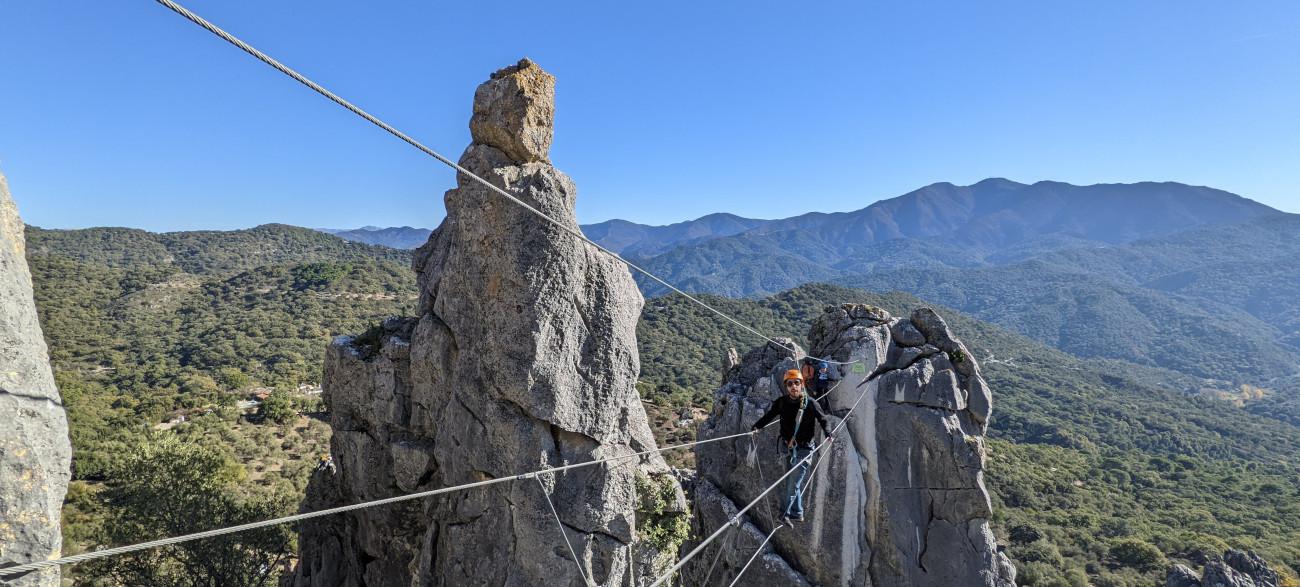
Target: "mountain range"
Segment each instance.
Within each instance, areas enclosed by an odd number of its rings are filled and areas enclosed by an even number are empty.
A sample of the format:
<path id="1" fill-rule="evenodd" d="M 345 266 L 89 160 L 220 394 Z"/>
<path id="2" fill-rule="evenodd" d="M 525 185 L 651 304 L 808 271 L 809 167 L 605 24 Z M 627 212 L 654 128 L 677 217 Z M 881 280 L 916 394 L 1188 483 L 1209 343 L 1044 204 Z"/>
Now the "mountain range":
<path id="1" fill-rule="evenodd" d="M 649 226 L 618 219 L 581 227 L 588 236 L 686 291 L 743 297 L 766 296 L 809 282 L 831 282 L 874 291 L 903 291 L 952 307 L 1081 357 L 1122 361 L 1165 369 L 1195 378 L 1193 386 L 1228 391 L 1244 383 L 1278 391 L 1291 402 L 1300 386 L 1300 218 L 1223 190 L 1168 182 L 1078 186 L 1049 180 L 1028 185 L 994 177 L 965 187 L 941 182 L 850 212 L 805 214 L 785 219 L 761 220 L 720 213 L 666 226 Z M 665 293 L 663 286 L 636 276 L 648 297 Z M 378 235 L 385 231 L 371 228 L 362 235 Z"/>
<path id="2" fill-rule="evenodd" d="M 725 237 L 749 238 L 759 236 L 797 243 L 801 249 L 820 245 L 820 260 L 855 256 L 874 250 L 874 245 L 899 240 L 925 239 L 961 247 L 967 255 L 996 261 L 1028 256 L 1038 252 L 1096 244 L 1118 244 L 1175 233 L 1204 225 L 1224 224 L 1286 214 L 1230 192 L 1170 182 L 1079 186 L 1047 180 L 1030 185 L 992 177 L 967 187 L 941 182 L 850 212 L 830 213 L 814 212 L 778 220 L 750 219 L 722 212 L 664 226 L 651 226 L 619 219 L 581 226 L 588 237 L 622 255 L 644 258 L 662 254 L 682 246 L 696 246 Z M 357 229 L 318 229 L 345 239 L 399 248 L 413 248 L 422 244 L 430 230 L 421 228 L 368 226 Z M 794 232 L 812 231 L 813 241 L 800 241 Z"/>
<path id="3" fill-rule="evenodd" d="M 324 228 L 316 230 L 337 236 L 345 240 L 400 249 L 415 249 L 427 241 L 431 229 L 415 228 L 407 226 L 382 228 L 375 226 L 366 226 L 356 229 L 336 229 Z"/>
<path id="4" fill-rule="evenodd" d="M 593 238 L 665 275 L 686 276 L 709 304 L 771 334 L 796 336 L 826 305 L 858 300 L 902 314 L 921 304 L 940 304 L 987 371 L 999 402 L 990 423 L 990 470 L 998 521 L 1028 585 L 1092 568 L 1115 584 L 1152 584 L 1159 569 L 1130 567 L 1109 549 L 1136 541 L 1183 561 L 1229 546 L 1257 549 L 1274 561 L 1300 562 L 1294 539 L 1300 388 L 1294 377 L 1300 346 L 1300 219 L 1224 192 L 1175 184 L 1076 187 L 1053 184 L 1028 186 L 993 180 L 966 187 L 939 184 L 856 213 L 810 214 L 784 220 L 755 220 L 722 214 L 662 228 L 615 221 L 583 227 Z M 71 417 L 77 498 L 65 509 L 70 545 L 96 545 L 105 504 L 88 489 L 114 478 L 127 447 L 140 445 L 159 423 L 234 403 L 255 386 L 294 388 L 296 383 L 319 381 L 323 350 L 333 335 L 359 332 L 415 304 L 410 251 L 349 242 L 317 230 L 266 224 L 249 230 L 154 233 L 130 229 L 47 230 L 28 226 L 28 258 L 55 371 Z M 724 349 L 757 344 L 752 337 L 677 295 L 650 296 L 638 327 L 641 396 L 650 403 L 660 442 L 693 429 L 679 425 L 683 411 L 707 407 Z M 209 417 L 179 431 L 230 437 L 236 456 L 250 464 L 249 489 L 299 493 L 325 440 L 317 433 L 282 442 L 269 440 L 274 429 L 248 425 L 233 414 Z M 1116 219 L 1079 202 L 1094 195 L 1107 206 L 1128 199 L 1155 221 Z M 729 298 L 707 294 L 717 279 L 710 271 L 746 279 Z M 765 296 L 761 292 L 808 280 L 839 283 L 804 285 Z"/>

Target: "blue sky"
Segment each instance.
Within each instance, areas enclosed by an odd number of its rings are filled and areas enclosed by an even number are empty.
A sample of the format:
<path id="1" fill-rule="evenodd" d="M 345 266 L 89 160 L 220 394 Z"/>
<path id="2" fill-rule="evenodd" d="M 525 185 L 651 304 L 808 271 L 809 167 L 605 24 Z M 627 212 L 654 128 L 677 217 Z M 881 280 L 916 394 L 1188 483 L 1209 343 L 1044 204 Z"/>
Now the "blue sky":
<path id="1" fill-rule="evenodd" d="M 1300 212 L 1300 6 L 1291 0 L 1237 3 L 1198 1 L 773 2 L 394 2 L 188 0 L 185 5 L 455 159 L 465 147 L 472 90 L 493 70 L 528 55 L 557 76 L 557 133 L 551 159 L 578 182 L 581 222 L 619 217 L 658 225 L 720 211 L 770 219 L 806 212 L 852 210 L 939 180 L 967 184 L 993 175 L 1027 182 L 1049 179 L 1083 183 L 1171 180 L 1226 189 L 1290 212 Z M 322 227 L 437 225 L 454 175 L 436 163 L 148 0 L 5 0 L 0 8 L 0 165 L 28 223 L 49 227 L 132 226 L 154 230 L 229 229 L 273 222 Z"/>

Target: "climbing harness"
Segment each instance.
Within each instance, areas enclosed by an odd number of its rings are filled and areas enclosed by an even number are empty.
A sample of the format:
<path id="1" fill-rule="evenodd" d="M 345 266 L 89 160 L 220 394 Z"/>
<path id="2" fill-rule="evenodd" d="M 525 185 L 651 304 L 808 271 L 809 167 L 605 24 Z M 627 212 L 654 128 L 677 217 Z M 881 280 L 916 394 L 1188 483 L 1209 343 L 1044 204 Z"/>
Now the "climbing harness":
<path id="1" fill-rule="evenodd" d="M 797 437 L 802 421 L 807 404 L 808 395 L 806 391 L 802 396 L 800 406 L 796 414 L 795 425 L 789 444 L 789 448 L 791 449 L 791 460 L 790 464 L 793 465 L 795 451 L 794 448 L 797 443 Z"/>
<path id="2" fill-rule="evenodd" d="M 777 524 L 773 521 L 770 525 L 772 529 L 767 536 L 747 562 L 741 569 L 733 580 L 730 586 L 734 586 L 745 572 L 752 564 L 775 535 L 777 531 L 786 526 L 786 524 Z M 814 448 L 814 453 L 817 457 L 808 474 L 808 482 L 800 489 L 800 496 L 805 495 L 815 480 L 817 470 L 825 459 L 825 454 L 816 454 L 826 442 Z M 766 484 L 761 467 L 761 461 L 757 458 L 756 449 L 756 444 L 752 436 L 751 439 L 751 452 L 754 453 L 751 460 L 758 470 L 762 482 Z M 848 417 L 857 406 L 857 401 L 849 411 L 839 425 L 832 432 L 832 434 L 847 421 Z M 844 381 L 840 378 L 822 397 L 828 396 Z M 769 500 L 768 503 L 769 514 L 771 515 L 771 504 Z M 732 519 L 738 521 L 739 515 Z M 859 402 L 863 396 L 860 396 L 858 399 Z M 812 507 L 817 507 L 815 503 Z M 775 482 L 772 487 L 776 486 Z M 689 557 L 694 555 L 687 555 Z"/>

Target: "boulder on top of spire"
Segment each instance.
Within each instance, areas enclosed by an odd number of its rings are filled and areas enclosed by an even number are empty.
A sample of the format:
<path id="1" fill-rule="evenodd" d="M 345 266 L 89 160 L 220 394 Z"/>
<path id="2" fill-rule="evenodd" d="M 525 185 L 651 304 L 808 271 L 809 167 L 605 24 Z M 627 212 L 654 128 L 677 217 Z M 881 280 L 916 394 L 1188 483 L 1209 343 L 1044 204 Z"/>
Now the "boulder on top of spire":
<path id="1" fill-rule="evenodd" d="M 489 145 L 500 150 L 516 163 L 549 162 L 549 151 L 553 136 L 555 78 L 529 59 L 524 58 L 514 65 L 498 70 L 485 82 L 478 87 L 475 93 L 470 129 L 474 143 Z"/>

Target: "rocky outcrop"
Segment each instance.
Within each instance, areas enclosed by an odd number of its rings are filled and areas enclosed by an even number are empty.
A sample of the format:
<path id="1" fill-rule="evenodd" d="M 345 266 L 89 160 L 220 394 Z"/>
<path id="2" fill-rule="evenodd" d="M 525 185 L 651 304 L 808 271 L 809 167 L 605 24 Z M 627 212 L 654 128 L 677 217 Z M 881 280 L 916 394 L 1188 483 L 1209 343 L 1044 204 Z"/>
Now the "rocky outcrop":
<path id="1" fill-rule="evenodd" d="M 57 558 L 61 551 L 60 511 L 70 475 L 70 446 L 65 412 L 55 385 L 33 298 L 31 277 L 25 258 L 24 225 L 10 196 L 5 178 L 0 174 L 0 567 Z M 60 585 L 58 568 L 0 580 L 0 584 L 27 587 Z"/>
<path id="2" fill-rule="evenodd" d="M 992 508 L 983 482 L 984 432 L 991 408 L 990 392 L 972 355 L 934 311 L 921 308 L 905 319 L 894 318 L 882 309 L 850 303 L 827 309 L 810 330 L 811 355 L 855 364 L 838 367 L 839 382 L 829 397 L 832 427 L 862 398 L 845 427 L 815 467 L 806 501 L 806 521 L 776 532 L 768 552 L 744 574 L 745 585 L 963 586 L 1002 587 L 1014 585 L 1015 569 L 999 550 L 988 524 Z M 701 445 L 695 449 L 699 476 L 693 488 L 696 535 L 708 535 L 786 471 L 774 426 L 753 437 Z M 747 431 L 777 396 L 780 373 L 794 367 L 802 350 L 786 339 L 795 352 L 769 343 L 750 352 L 716 393 L 713 413 L 698 431 L 701 440 Z M 735 537 L 722 536 L 685 568 L 686 584 L 727 584 L 776 524 L 781 500 L 771 495 L 744 516 Z M 729 545 L 734 538 L 746 547 Z"/>
<path id="3" fill-rule="evenodd" d="M 1175 565 L 1169 570 L 1166 580 L 1166 587 L 1278 587 L 1281 576 L 1253 551 L 1228 550 L 1220 560 L 1212 560 L 1205 564 L 1203 576 L 1198 577 L 1193 570 L 1183 565 Z"/>
<path id="4" fill-rule="evenodd" d="M 634 331 L 643 301 L 626 267 L 462 174 L 445 197 L 447 216 L 414 258 L 420 292 L 417 317 L 391 320 L 364 335 L 337 339 L 327 351 L 324 385 L 334 430 L 331 449 L 337 473 L 317 472 L 309 488 L 307 510 L 516 475 L 544 468 L 641 452 L 656 446 L 634 386 L 640 368 Z M 654 455 L 609 465 L 575 469 L 556 476 L 521 480 L 319 519 L 303 527 L 301 561 L 292 582 L 298 586 L 369 585 L 581 585 L 587 577 L 601 586 L 641 582 L 664 558 L 638 541 L 636 477 L 655 477 L 657 487 L 670 486 L 668 510 L 685 511 L 684 496 L 663 460 Z M 574 182 L 547 162 L 553 110 L 553 77 L 526 59 L 493 75 L 475 94 L 471 143 L 458 163 L 576 230 Z M 573 561 L 543 493 L 549 492 L 582 566 Z"/>

